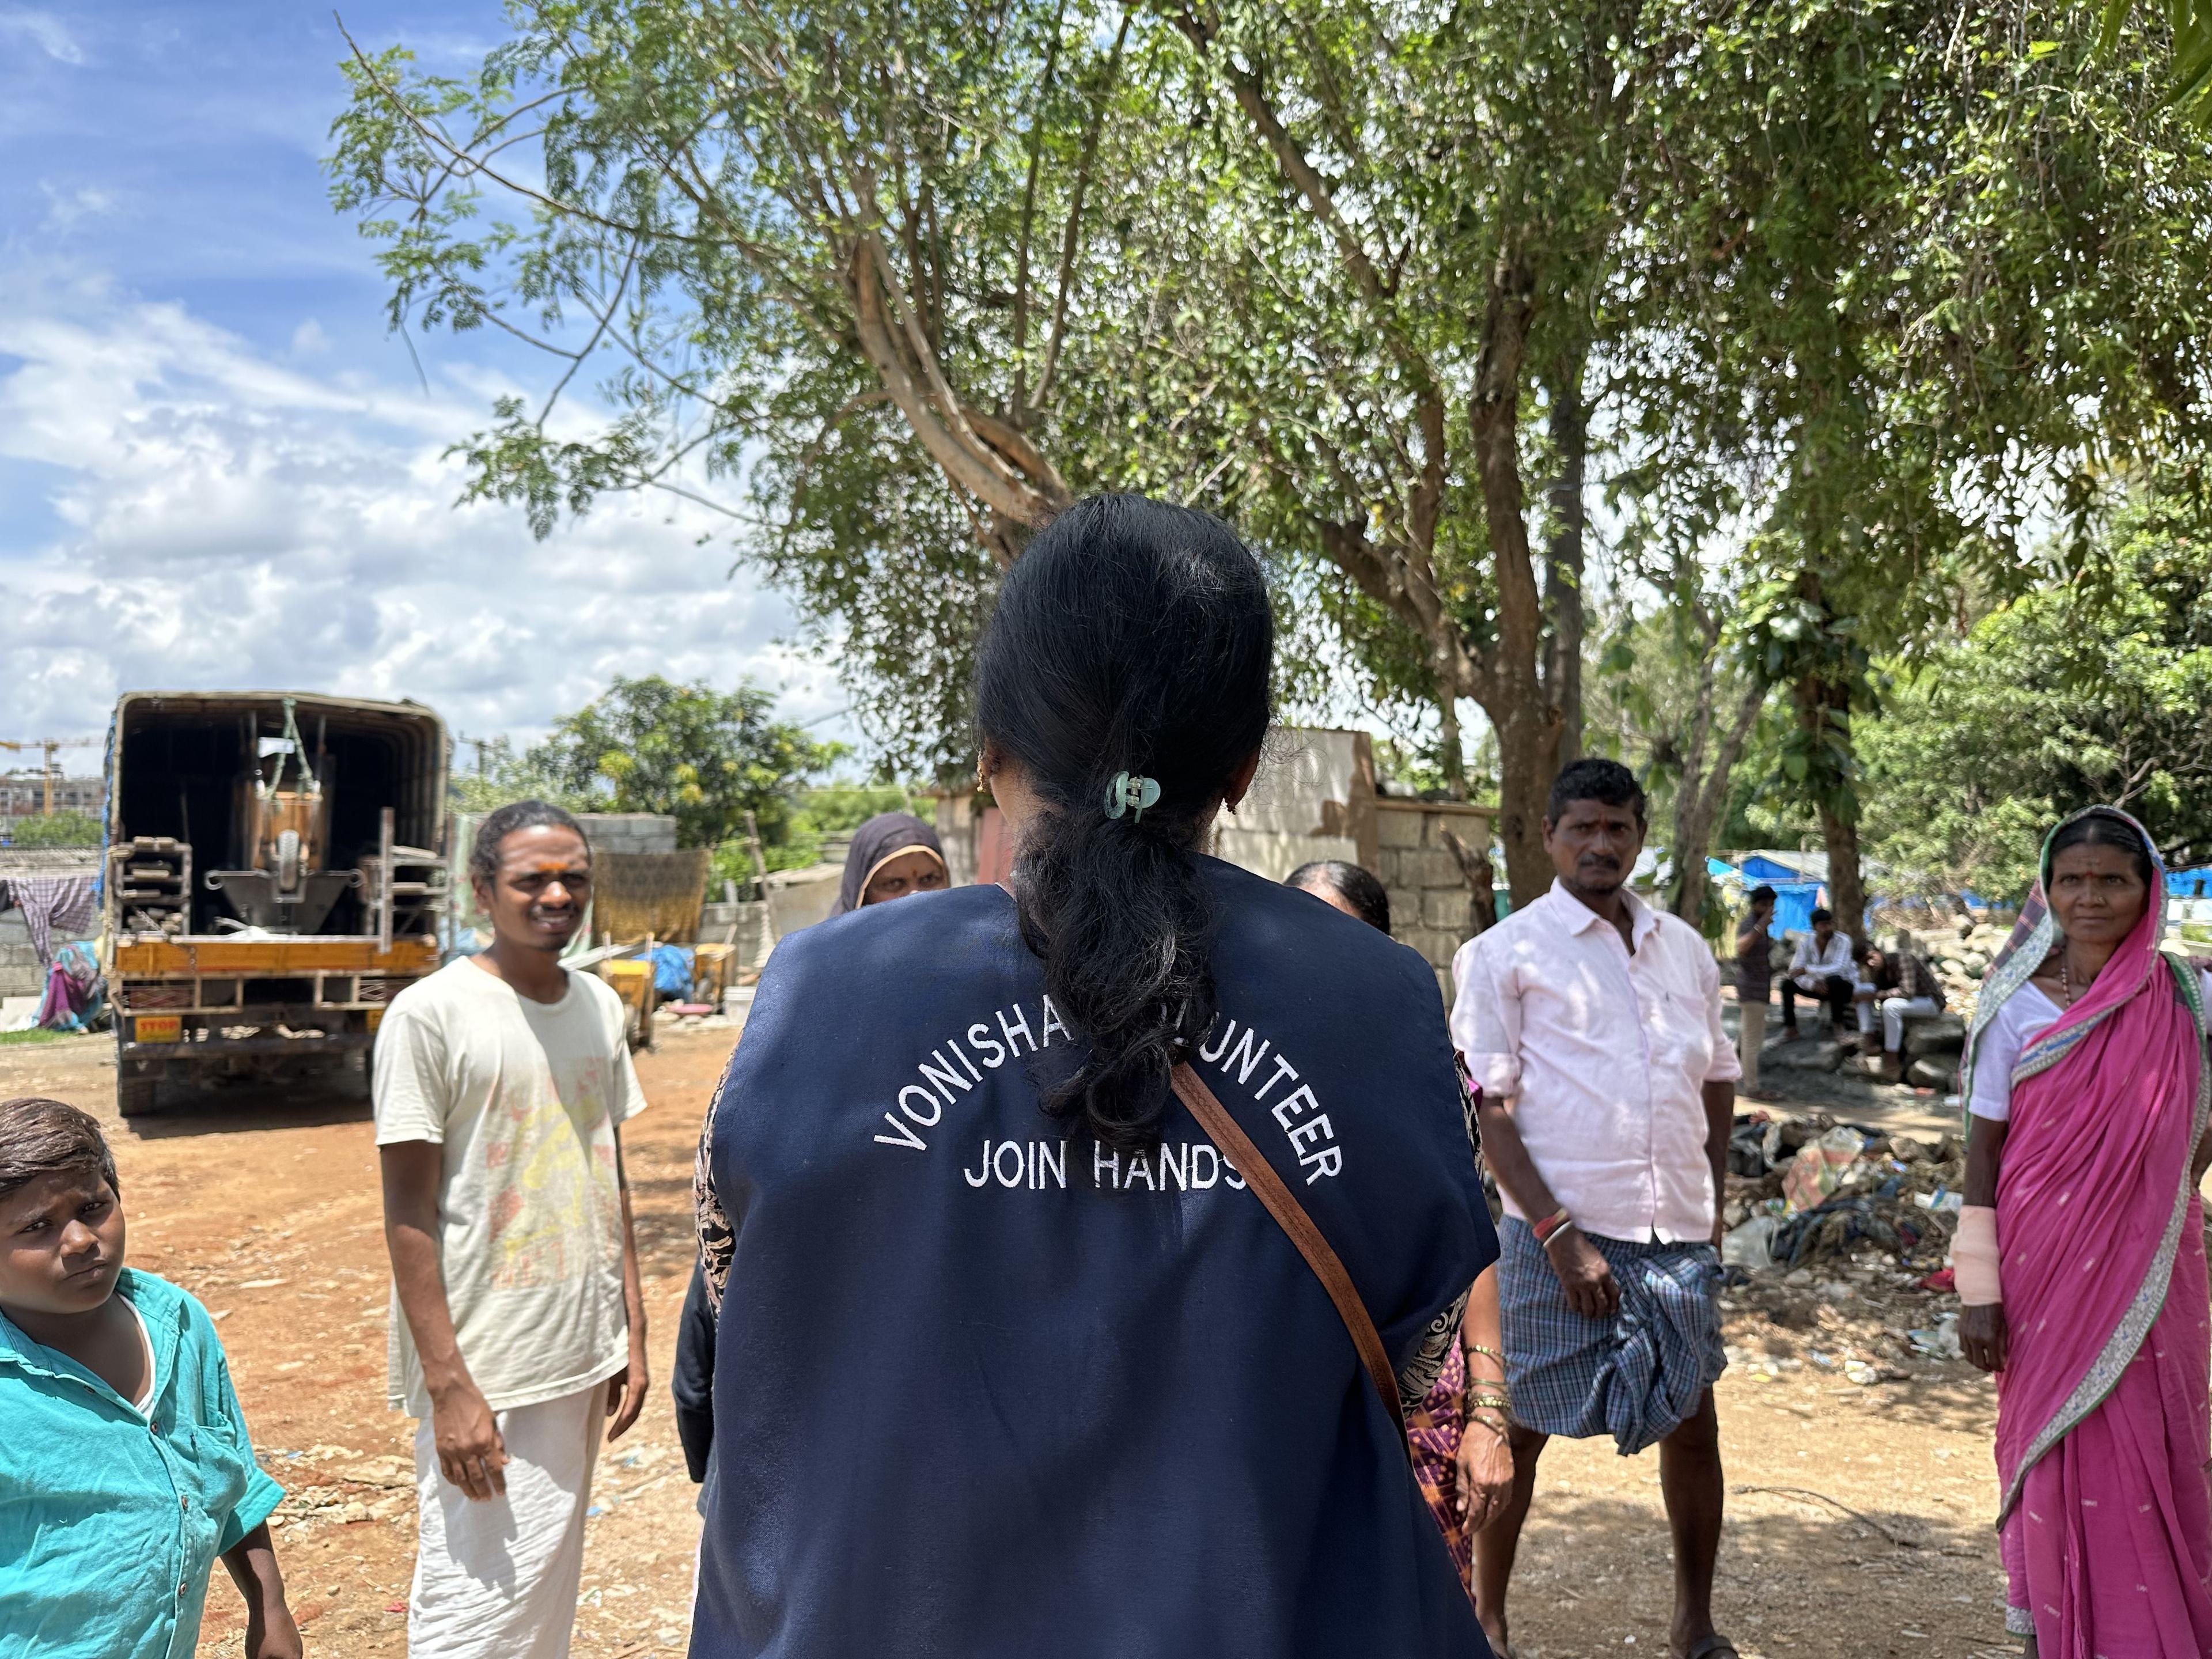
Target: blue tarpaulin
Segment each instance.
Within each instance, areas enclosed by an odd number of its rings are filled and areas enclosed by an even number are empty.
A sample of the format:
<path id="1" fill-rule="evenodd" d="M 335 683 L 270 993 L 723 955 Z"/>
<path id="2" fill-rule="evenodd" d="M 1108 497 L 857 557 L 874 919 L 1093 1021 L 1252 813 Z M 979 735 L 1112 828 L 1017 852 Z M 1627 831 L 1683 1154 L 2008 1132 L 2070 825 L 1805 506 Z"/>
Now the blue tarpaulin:
<path id="1" fill-rule="evenodd" d="M 1763 884 L 1772 886 L 1778 896 L 1769 934 L 1778 938 L 1791 933 L 1804 933 L 1811 930 L 1811 911 L 1820 905 L 1823 884 L 1800 880 L 1765 880 Z"/>
<path id="2" fill-rule="evenodd" d="M 1802 872 L 1798 869 L 1756 854 L 1746 856 L 1741 866 L 1741 872 L 1747 884 L 1754 885 L 1762 884 L 1775 884 L 1778 890 L 1781 884 L 1802 882 Z"/>
<path id="3" fill-rule="evenodd" d="M 688 997 L 694 980 L 694 954 L 691 947 L 660 943 L 653 947 L 655 993 L 663 999 Z"/>
<path id="4" fill-rule="evenodd" d="M 1778 896 L 1769 930 L 1770 937 L 1781 938 L 1789 933 L 1810 931 L 1810 911 L 1819 904 L 1823 883 L 1798 878 L 1796 872 L 1756 855 L 1746 858 L 1741 868 L 1719 859 L 1708 856 L 1708 874 L 1716 878 L 1740 877 L 1746 890 L 1761 884 L 1771 887 Z"/>

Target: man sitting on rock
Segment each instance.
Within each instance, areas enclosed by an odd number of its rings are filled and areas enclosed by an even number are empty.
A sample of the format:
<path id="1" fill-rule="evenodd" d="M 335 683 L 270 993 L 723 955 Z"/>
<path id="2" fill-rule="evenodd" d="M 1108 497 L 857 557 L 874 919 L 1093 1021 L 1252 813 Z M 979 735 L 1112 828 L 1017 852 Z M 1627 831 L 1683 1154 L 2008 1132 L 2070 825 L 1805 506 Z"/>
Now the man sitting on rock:
<path id="1" fill-rule="evenodd" d="M 1881 1025 L 1881 1056 L 1878 1075 L 1884 1081 L 1898 1081 L 1903 1074 L 1902 1045 L 1905 1020 L 1933 1017 L 1944 1010 L 1945 1000 L 1941 983 L 1923 957 L 1906 948 L 1887 952 L 1869 947 L 1863 961 L 1864 985 L 1859 1006 L 1863 1051 L 1871 1058 L 1874 1053 L 1873 1021 L 1878 1011 Z"/>
<path id="2" fill-rule="evenodd" d="M 1811 932 L 1797 939 L 1789 969 L 1781 987 L 1782 1019 L 1785 1040 L 1794 1040 L 1798 1033 L 1796 1003 L 1802 996 L 1828 1003 L 1832 1027 L 1840 1042 L 1858 984 L 1850 937 L 1839 933 L 1832 911 L 1820 907 L 1810 913 Z"/>

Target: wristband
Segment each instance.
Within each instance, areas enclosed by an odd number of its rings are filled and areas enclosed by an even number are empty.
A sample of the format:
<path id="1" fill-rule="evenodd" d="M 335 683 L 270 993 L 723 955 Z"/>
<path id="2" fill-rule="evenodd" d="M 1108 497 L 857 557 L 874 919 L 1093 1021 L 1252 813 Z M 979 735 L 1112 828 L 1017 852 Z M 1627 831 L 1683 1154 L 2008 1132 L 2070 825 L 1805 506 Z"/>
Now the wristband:
<path id="1" fill-rule="evenodd" d="M 1547 1245 L 1552 1237 L 1563 1228 L 1571 1224 L 1571 1219 L 1566 1208 L 1563 1205 L 1551 1214 L 1530 1222 L 1531 1229 L 1540 1245 Z"/>
<path id="2" fill-rule="evenodd" d="M 2001 1304 L 2000 1255 L 1996 1209 L 1986 1206 L 1962 1206 L 1951 1249 L 1956 1289 L 1963 1306 Z"/>

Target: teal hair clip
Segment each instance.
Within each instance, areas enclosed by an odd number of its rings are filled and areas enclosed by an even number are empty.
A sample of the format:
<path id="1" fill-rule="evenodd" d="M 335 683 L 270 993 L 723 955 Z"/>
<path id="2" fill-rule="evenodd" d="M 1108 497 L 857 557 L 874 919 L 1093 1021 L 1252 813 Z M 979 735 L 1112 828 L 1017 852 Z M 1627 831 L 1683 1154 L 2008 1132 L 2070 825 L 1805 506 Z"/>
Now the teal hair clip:
<path id="1" fill-rule="evenodd" d="M 1161 797 L 1161 787 L 1156 779 L 1130 774 L 1125 771 L 1116 774 L 1109 784 L 1105 801 L 1105 815 L 1110 819 L 1119 819 L 1126 811 L 1130 812 L 1132 823 L 1140 821 L 1143 811 L 1157 805 Z"/>

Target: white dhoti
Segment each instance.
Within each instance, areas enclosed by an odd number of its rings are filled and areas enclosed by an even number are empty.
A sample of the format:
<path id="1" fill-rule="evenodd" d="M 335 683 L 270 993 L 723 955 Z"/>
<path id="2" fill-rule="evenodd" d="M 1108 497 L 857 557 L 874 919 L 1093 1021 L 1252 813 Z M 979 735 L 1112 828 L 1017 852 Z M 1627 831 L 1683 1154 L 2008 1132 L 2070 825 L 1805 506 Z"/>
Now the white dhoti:
<path id="1" fill-rule="evenodd" d="M 605 1382 L 554 1400 L 495 1414 L 506 1448 L 505 1492 L 485 1502 L 474 1502 L 441 1473 L 431 1420 L 418 1422 L 415 1449 L 419 1525 L 417 1560 L 410 1601 L 409 1653 L 415 1659 L 567 1659 L 580 1586 L 589 1491 L 605 1423 Z"/>

